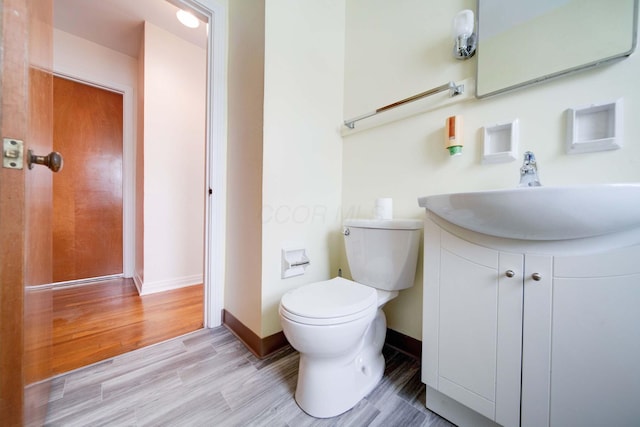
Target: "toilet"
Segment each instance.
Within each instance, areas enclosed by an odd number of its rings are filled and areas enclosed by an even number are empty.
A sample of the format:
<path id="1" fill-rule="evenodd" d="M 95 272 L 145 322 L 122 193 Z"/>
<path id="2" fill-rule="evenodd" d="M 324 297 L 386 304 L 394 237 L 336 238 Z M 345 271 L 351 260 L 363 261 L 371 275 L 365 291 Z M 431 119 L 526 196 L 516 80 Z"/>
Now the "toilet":
<path id="1" fill-rule="evenodd" d="M 283 331 L 291 346 L 300 353 L 300 359 L 295 399 L 300 408 L 308 414 L 318 418 L 334 417 L 352 408 L 376 386 L 382 377 L 385 365 L 382 350 L 386 333 L 386 319 L 382 309 L 384 304 L 396 297 L 399 291 L 413 286 L 417 264 L 420 235 L 423 224 L 420 220 L 377 220 L 351 219 L 344 222 L 344 235 L 347 259 L 354 281 L 339 277 L 302 286 L 286 293 L 281 299 L 279 311 Z"/>

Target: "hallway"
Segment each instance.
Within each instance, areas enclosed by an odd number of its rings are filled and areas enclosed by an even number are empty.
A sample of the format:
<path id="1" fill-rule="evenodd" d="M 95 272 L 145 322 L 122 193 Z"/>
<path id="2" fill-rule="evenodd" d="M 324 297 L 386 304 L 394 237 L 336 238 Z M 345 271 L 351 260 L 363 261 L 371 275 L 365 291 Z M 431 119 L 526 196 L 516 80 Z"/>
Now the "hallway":
<path id="1" fill-rule="evenodd" d="M 203 285 L 197 285 L 149 295 L 139 296 L 132 279 L 114 279 L 98 283 L 57 289 L 53 293 L 53 347 L 52 376 L 85 366 L 137 349 L 195 331 L 203 327 Z"/>

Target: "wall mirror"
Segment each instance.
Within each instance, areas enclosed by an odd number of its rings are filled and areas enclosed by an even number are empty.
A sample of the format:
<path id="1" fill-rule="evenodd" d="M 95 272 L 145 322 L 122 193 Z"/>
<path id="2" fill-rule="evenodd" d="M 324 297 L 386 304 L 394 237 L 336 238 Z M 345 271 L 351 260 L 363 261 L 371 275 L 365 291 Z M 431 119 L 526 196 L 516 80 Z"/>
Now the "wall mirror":
<path id="1" fill-rule="evenodd" d="M 629 56 L 635 49 L 637 36 L 638 0 L 479 0 L 477 4 L 478 26 L 478 38 L 476 96 L 481 98 L 497 94 L 566 74 L 608 63 Z"/>

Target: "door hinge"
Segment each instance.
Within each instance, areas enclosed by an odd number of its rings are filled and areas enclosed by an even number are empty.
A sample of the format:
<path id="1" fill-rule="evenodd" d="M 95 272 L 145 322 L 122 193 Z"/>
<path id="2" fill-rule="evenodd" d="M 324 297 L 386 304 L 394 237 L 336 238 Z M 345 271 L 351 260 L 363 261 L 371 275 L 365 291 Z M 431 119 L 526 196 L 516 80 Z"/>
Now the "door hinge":
<path id="1" fill-rule="evenodd" d="M 212 195 L 213 191 L 210 187 L 208 190 L 208 194 L 211 195 Z"/>
<path id="2" fill-rule="evenodd" d="M 24 147 L 24 143 L 20 140 L 8 138 L 3 138 L 3 167 L 11 169 L 23 169 Z"/>

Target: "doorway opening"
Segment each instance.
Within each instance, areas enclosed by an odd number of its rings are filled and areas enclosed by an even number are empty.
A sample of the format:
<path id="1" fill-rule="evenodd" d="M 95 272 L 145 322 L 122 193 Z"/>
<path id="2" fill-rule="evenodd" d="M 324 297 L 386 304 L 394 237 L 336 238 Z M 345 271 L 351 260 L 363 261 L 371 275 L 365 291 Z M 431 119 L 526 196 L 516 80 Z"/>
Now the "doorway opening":
<path id="1" fill-rule="evenodd" d="M 215 34 L 222 35 L 224 29 L 214 25 L 214 15 L 221 23 L 224 10 L 219 8 L 215 0 L 189 1 L 176 0 L 197 9 L 208 17 L 210 29 L 207 42 L 209 46 L 205 50 L 207 69 L 207 84 L 201 95 L 206 99 L 206 119 L 201 121 L 206 128 L 206 147 L 202 162 L 206 163 L 205 180 L 202 196 L 205 201 L 203 230 L 200 235 L 205 241 L 203 253 L 198 257 L 205 260 L 202 275 L 204 290 L 201 301 L 206 298 L 204 306 L 204 327 L 219 326 L 222 300 L 222 283 L 224 259 L 221 255 L 223 246 L 224 214 L 224 190 L 220 184 L 224 181 L 224 163 L 219 167 L 224 158 L 224 142 L 221 137 L 224 133 L 223 113 L 222 109 L 213 107 L 214 103 L 220 106 L 224 105 L 222 61 L 224 49 L 220 47 L 223 39 L 216 41 L 217 49 L 212 46 Z M 127 242 L 134 234 L 135 215 L 131 214 L 135 202 L 126 203 L 133 200 L 133 196 L 127 193 L 135 184 L 135 180 L 130 174 L 127 162 L 136 156 L 133 152 L 126 152 L 135 149 L 125 144 L 124 150 L 123 187 L 123 208 L 124 212 L 123 233 L 123 277 L 134 276 L 135 245 Z M 63 66 L 55 71 L 66 77 L 72 77 L 122 92 L 124 97 L 124 132 L 135 133 L 131 123 L 127 126 L 127 117 L 133 117 L 132 105 L 136 95 L 131 87 L 112 85 L 113 81 L 98 81 L 85 73 L 76 73 L 72 70 Z M 216 166 L 212 168 L 211 163 L 215 157 Z M 213 187 L 217 190 L 211 194 Z"/>

